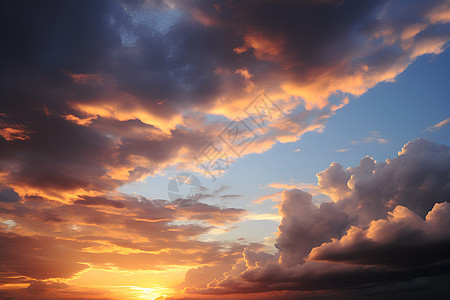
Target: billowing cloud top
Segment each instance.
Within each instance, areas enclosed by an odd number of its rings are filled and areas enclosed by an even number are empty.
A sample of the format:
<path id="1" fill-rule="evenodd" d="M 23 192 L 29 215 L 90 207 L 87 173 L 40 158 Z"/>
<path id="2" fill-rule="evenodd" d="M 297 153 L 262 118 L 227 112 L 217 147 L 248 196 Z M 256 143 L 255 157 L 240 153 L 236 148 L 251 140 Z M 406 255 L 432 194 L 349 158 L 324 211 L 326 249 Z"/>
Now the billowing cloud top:
<path id="1" fill-rule="evenodd" d="M 429 282 L 422 283 L 417 280 L 422 277 L 429 277 L 439 281 L 448 279 L 450 236 L 450 177 L 450 148 L 422 140 L 416 140 L 405 145 L 397 157 L 384 163 L 375 163 L 371 157 L 362 158 L 360 166 L 344 170 L 335 162 L 326 170 L 318 174 L 320 184 L 327 182 L 325 192 L 332 191 L 335 197 L 336 192 L 343 189 L 343 184 L 337 179 L 336 167 L 341 169 L 341 179 L 348 182 L 342 198 L 315 205 L 309 193 L 298 190 L 284 191 L 280 208 L 282 219 L 276 246 L 280 251 L 275 255 L 245 248 L 242 257 L 231 270 L 207 284 L 188 288 L 186 292 L 202 295 L 216 295 L 251 294 L 238 299 L 257 299 L 263 295 L 274 299 L 283 298 L 290 299 L 324 297 L 338 297 L 356 299 L 388 293 L 399 293 L 403 291 L 422 290 L 418 295 L 406 293 L 404 297 L 438 297 L 443 290 L 439 287 L 432 287 Z M 280 293 L 271 294 L 272 290 Z"/>

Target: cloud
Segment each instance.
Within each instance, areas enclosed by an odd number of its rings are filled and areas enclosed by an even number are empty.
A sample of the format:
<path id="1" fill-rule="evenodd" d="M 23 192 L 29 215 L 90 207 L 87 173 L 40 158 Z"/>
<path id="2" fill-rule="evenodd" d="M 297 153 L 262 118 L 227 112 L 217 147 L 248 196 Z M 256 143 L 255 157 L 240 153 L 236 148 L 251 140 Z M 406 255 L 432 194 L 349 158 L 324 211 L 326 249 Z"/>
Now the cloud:
<path id="1" fill-rule="evenodd" d="M 280 234 L 278 238 L 276 246 L 281 251 L 280 260 L 283 265 L 294 265 L 302 262 L 303 258 L 306 257 L 313 245 L 320 244 L 323 240 L 327 240 L 335 235 L 338 236 L 348 223 L 346 214 L 337 209 L 333 204 L 329 203 L 322 204 L 319 208 L 312 203 L 312 198 L 310 194 L 299 190 L 294 190 L 290 191 L 285 191 L 283 197 L 283 202 L 281 203 L 280 212 L 282 219 L 279 229 Z"/>
<path id="2" fill-rule="evenodd" d="M 17 193 L 12 189 L 11 188 L 8 188 L 0 190 L 0 202 L 16 202 L 20 200 L 21 199 Z"/>
<path id="3" fill-rule="evenodd" d="M 214 225 L 223 225 L 229 223 L 234 223 L 239 221 L 242 216 L 247 212 L 243 209 L 229 208 L 221 208 L 202 203 L 197 203 L 194 205 L 188 206 L 181 211 L 181 216 L 196 220 L 203 220 L 208 222 Z"/>
<path id="4" fill-rule="evenodd" d="M 371 131 L 369 135 L 370 136 L 365 137 L 358 141 L 356 140 L 351 142 L 354 144 L 365 143 L 363 144 L 371 143 L 384 144 L 388 142 L 388 140 L 381 138 L 380 133 L 377 131 Z"/>
<path id="5" fill-rule="evenodd" d="M 11 272 L 14 274 L 21 275 L 37 279 L 60 278 L 67 278 L 80 271 L 89 267 L 87 265 L 77 262 L 75 258 L 77 257 L 76 251 L 91 244 L 87 242 L 81 243 L 70 241 L 64 241 L 46 237 L 28 237 L 10 233 L 1 233 L 0 237 L 0 241 L 2 248 L 1 272 Z"/>
<path id="6" fill-rule="evenodd" d="M 77 200 L 74 201 L 75 204 L 84 205 L 98 205 L 102 206 L 102 205 L 115 207 L 120 209 L 125 207 L 125 204 L 122 202 L 114 200 L 111 200 L 104 197 L 96 197 L 84 196 L 80 196 L 81 199 Z"/>
<path id="7" fill-rule="evenodd" d="M 262 1 L 255 7 L 247 3 L 211 3 L 174 1 L 116 2 L 100 1 L 96 3 L 70 3 L 48 6 L 33 4 L 27 12 L 18 4 L 9 3 L 9 14 L 4 16 L 6 53 L 3 57 L 2 77 L 7 101 L 2 104 L 2 132 L 0 162 L 7 175 L 7 184 L 22 195 L 37 193 L 63 201 L 62 190 L 72 195 L 84 191 L 112 190 L 127 182 L 139 180 L 173 165 L 199 171 L 195 156 L 227 126 L 228 122 L 243 115 L 243 111 L 262 89 L 287 115 L 273 121 L 255 141 L 241 154 L 227 153 L 231 161 L 240 155 L 265 152 L 278 142 L 294 142 L 307 132 L 324 130 L 327 119 L 348 103 L 351 96 L 357 97 L 380 82 L 392 80 L 420 55 L 441 53 L 449 38 L 444 11 L 448 5 L 439 1 L 426 1 L 411 5 L 388 1 L 364 3 L 323 1 L 319 2 Z M 368 137 L 366 142 L 385 143 L 382 137 Z M 341 99 L 336 104 L 328 98 L 333 95 Z M 302 105 L 307 111 L 295 110 Z"/>
<path id="8" fill-rule="evenodd" d="M 31 131 L 27 130 L 25 125 L 19 124 L 12 124 L 0 119 L 0 136 L 4 139 L 9 142 L 16 140 L 25 140 L 30 138 Z M 5 114 L 0 113 L 0 118 L 6 116 Z"/>
<path id="9" fill-rule="evenodd" d="M 35 196 L 23 198 L 13 202 L 1 202 L 0 210 L 2 215 L 0 238 L 2 255 L 0 278 L 8 278 L 12 285 L 23 282 L 24 275 L 29 280 L 62 280 L 76 276 L 82 271 L 88 272 L 94 269 L 105 269 L 118 268 L 122 270 L 158 270 L 167 265 L 177 266 L 192 265 L 213 265 L 227 262 L 231 265 L 248 244 L 213 241 L 201 241 L 197 239 L 200 235 L 212 232 L 218 226 L 239 221 L 247 212 L 242 209 L 218 207 L 202 203 L 186 207 L 176 207 L 168 200 L 154 200 L 120 194 L 93 196 L 80 195 L 68 203 L 64 204 Z M 252 247 L 258 248 L 258 244 L 254 243 Z"/>
<path id="10" fill-rule="evenodd" d="M 305 189 L 309 190 L 309 192 L 313 194 L 317 189 L 317 186 L 313 184 L 309 183 L 297 183 L 293 180 L 289 180 L 291 181 L 288 183 L 277 183 L 279 182 L 270 183 L 267 187 L 278 189 Z"/>
<path id="11" fill-rule="evenodd" d="M 450 123 L 450 118 L 448 118 L 432 126 L 425 130 L 428 131 L 432 131 L 439 130 L 444 127 Z"/>
<path id="12" fill-rule="evenodd" d="M 409 267 L 413 264 L 417 267 L 442 261 L 447 258 L 450 245 L 450 233 L 449 226 L 450 203 L 436 203 L 424 220 L 407 208 L 399 205 L 384 219 L 373 220 L 367 229 L 352 227 L 339 239 L 335 239 L 311 250 L 308 259 L 314 261 L 324 261 L 337 262 L 361 265 L 379 265 L 389 267 Z"/>
<path id="13" fill-rule="evenodd" d="M 348 195 L 351 191 L 347 184 L 351 177 L 351 173 L 350 170 L 344 170 L 342 166 L 339 163 L 333 162 L 326 170 L 322 171 L 317 174 L 318 181 L 318 185 L 320 188 L 321 193 L 325 194 L 329 196 L 334 200 L 338 200 Z"/>
<path id="14" fill-rule="evenodd" d="M 277 222 L 281 221 L 281 216 L 278 214 L 250 214 L 245 216 L 245 219 L 250 220 L 272 220 Z"/>
<path id="15" fill-rule="evenodd" d="M 277 192 L 264 196 L 258 197 L 258 198 L 253 200 L 252 203 L 257 203 L 255 204 L 261 203 L 267 200 L 279 201 L 277 200 L 281 199 L 282 192 Z"/>
<path id="16" fill-rule="evenodd" d="M 241 294 L 243 299 L 255 299 L 263 295 L 269 299 L 277 299 L 282 290 L 291 290 L 298 297 L 314 297 L 309 291 L 318 292 L 324 297 L 358 298 L 386 293 L 414 293 L 417 288 L 421 294 L 439 295 L 442 289 L 427 283 L 419 283 L 422 278 L 433 278 L 437 280 L 448 277 L 448 252 L 450 245 L 449 217 L 450 209 L 448 198 L 450 194 L 448 182 L 450 147 L 418 139 L 405 145 L 396 157 L 379 164 L 369 157 L 363 158 L 359 166 L 345 170 L 335 162 L 326 170 L 318 174 L 319 186 L 332 197 L 332 201 L 315 205 L 310 194 L 296 189 L 283 191 L 279 209 L 282 219 L 278 231 L 276 246 L 279 251 L 275 255 L 258 253 L 249 249 L 244 251 L 243 259 L 236 262 L 235 269 L 241 271 L 227 274 L 201 288 L 187 288 L 186 292 L 195 295 L 216 295 Z"/>

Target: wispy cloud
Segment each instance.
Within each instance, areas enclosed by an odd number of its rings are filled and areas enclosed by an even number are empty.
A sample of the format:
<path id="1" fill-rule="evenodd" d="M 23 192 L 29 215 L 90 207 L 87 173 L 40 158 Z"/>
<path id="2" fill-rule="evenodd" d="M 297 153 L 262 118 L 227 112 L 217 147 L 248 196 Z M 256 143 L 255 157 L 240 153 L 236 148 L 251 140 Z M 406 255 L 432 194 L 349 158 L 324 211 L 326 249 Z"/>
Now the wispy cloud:
<path id="1" fill-rule="evenodd" d="M 434 131 L 439 130 L 448 125 L 449 123 L 450 125 L 450 118 L 448 118 L 444 120 L 426 129 L 425 131 Z"/>
<path id="2" fill-rule="evenodd" d="M 288 183 L 281 183 L 277 182 L 273 183 L 270 183 L 267 187 L 278 189 L 288 190 L 293 189 L 304 189 L 311 193 L 311 194 L 316 195 L 319 193 L 319 188 L 317 185 L 309 183 L 298 183 L 293 180 L 292 180 Z"/>
<path id="3" fill-rule="evenodd" d="M 352 149 L 347 148 L 345 149 L 341 149 L 333 150 L 336 152 L 347 152 L 351 150 Z"/>
<path id="4" fill-rule="evenodd" d="M 386 139 L 382 138 L 380 132 L 376 130 L 369 132 L 369 135 L 359 140 L 355 140 L 350 143 L 354 145 L 359 144 L 363 144 L 372 143 L 381 144 L 385 144 L 389 141 Z"/>
<path id="5" fill-rule="evenodd" d="M 253 200 L 252 203 L 257 204 L 261 203 L 267 200 L 271 200 L 276 202 L 281 200 L 282 192 L 283 191 L 279 191 L 271 194 L 259 197 Z"/>
<path id="6" fill-rule="evenodd" d="M 248 214 L 250 215 L 246 215 L 245 218 L 247 220 L 268 220 L 277 221 L 281 221 L 282 217 L 278 214 Z"/>

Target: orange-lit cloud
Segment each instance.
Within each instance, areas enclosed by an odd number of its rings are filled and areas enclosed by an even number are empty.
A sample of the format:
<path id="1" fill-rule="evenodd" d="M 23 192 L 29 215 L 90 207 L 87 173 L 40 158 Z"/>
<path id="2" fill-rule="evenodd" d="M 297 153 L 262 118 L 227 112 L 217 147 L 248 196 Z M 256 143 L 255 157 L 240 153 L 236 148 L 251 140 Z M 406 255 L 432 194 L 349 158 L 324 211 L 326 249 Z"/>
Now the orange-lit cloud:
<path id="1" fill-rule="evenodd" d="M 0 136 L 7 141 L 13 141 L 17 140 L 22 141 L 30 138 L 31 131 L 21 124 L 15 124 L 6 122 L 8 121 L 2 120 L 0 119 Z M 6 117 L 8 116 L 5 114 L 0 113 L 0 118 Z"/>
<path id="2" fill-rule="evenodd" d="M 248 33 L 244 36 L 245 45 L 233 49 L 238 55 L 249 50 L 250 48 L 253 49 L 256 57 L 261 60 L 279 60 L 282 50 L 284 41 L 284 37 L 282 35 L 271 37 L 266 36 L 262 33 L 257 31 L 252 32 Z"/>
<path id="3" fill-rule="evenodd" d="M 428 131 L 433 131 L 438 130 L 449 124 L 450 124 L 450 118 L 448 118 L 432 126 L 425 130 Z"/>

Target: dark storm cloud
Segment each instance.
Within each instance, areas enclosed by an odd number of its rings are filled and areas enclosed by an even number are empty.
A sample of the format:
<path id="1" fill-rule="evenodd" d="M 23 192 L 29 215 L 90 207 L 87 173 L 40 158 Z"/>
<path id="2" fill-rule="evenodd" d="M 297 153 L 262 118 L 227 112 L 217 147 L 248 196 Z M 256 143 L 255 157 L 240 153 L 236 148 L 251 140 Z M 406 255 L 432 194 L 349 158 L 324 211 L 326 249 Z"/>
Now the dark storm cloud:
<path id="1" fill-rule="evenodd" d="M 295 265 L 302 261 L 308 254 L 312 247 L 320 245 L 325 240 L 329 240 L 330 238 L 340 236 L 343 230 L 348 226 L 349 220 L 348 214 L 342 211 L 333 203 L 323 203 L 319 208 L 312 202 L 312 198 L 310 194 L 299 190 L 294 190 L 284 195 L 284 199 L 280 208 L 280 213 L 283 218 L 279 228 L 280 234 L 276 245 L 280 250 L 281 254 L 280 258 L 282 262 L 287 265 Z M 301 242 L 298 240 L 301 236 Z"/>

